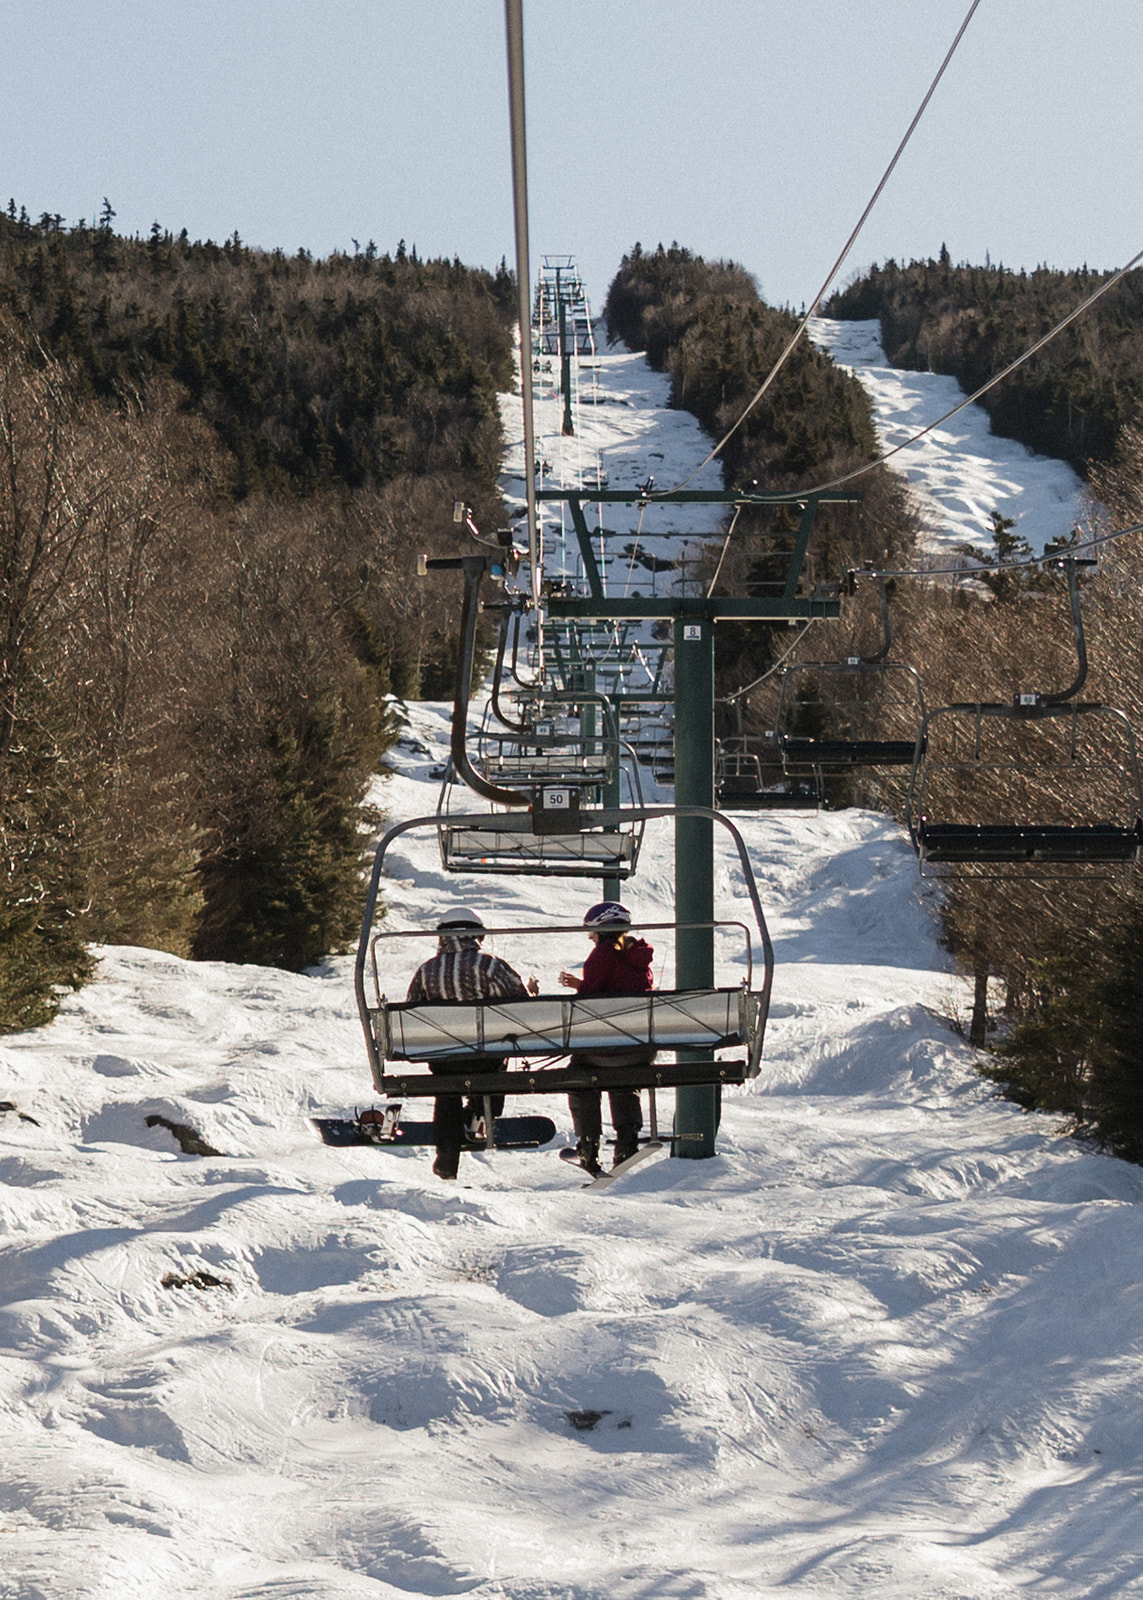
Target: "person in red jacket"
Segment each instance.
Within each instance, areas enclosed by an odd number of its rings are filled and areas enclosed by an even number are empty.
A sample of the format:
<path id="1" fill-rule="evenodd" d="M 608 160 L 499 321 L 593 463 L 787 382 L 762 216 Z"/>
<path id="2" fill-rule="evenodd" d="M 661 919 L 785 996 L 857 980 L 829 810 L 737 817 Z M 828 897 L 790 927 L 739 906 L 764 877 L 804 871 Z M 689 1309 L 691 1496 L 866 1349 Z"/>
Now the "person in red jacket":
<path id="1" fill-rule="evenodd" d="M 645 940 L 630 936 L 630 913 L 620 903 L 607 901 L 595 905 L 585 914 L 584 923 L 594 946 L 585 963 L 581 977 L 561 970 L 558 982 L 584 996 L 610 994 L 641 994 L 652 990 L 653 949 Z M 592 1175 L 600 1173 L 599 1152 L 602 1130 L 600 1090 L 571 1090 L 568 1097 L 580 1162 Z M 635 1088 L 609 1089 L 609 1100 L 615 1136 L 614 1162 L 616 1166 L 636 1152 L 642 1117 L 639 1094 Z M 572 1064 L 605 1065 L 609 1064 L 639 1065 L 652 1061 L 656 1052 L 650 1046 L 601 1050 L 573 1055 Z"/>

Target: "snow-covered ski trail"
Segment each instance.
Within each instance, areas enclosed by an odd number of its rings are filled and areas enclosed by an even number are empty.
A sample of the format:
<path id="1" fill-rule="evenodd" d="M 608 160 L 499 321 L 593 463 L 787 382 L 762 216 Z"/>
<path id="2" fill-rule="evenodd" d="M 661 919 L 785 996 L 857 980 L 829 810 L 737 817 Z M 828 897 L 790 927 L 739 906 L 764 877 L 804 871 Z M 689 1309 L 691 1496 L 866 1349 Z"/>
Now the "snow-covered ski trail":
<path id="1" fill-rule="evenodd" d="M 66 999 L 56 1024 L 0 1042 L 0 1162 L 0 1400 L 7 1472 L 0 1494 L 0 1600 L 161 1595 L 168 1600 L 402 1600 L 463 1594 L 482 1600 L 758 1600 L 794 1594 L 812 1600 L 982 1600 L 1143 1595 L 1136 1512 L 1143 1173 L 1063 1139 L 1054 1123 L 996 1099 L 948 1019 L 964 1001 L 902 832 L 882 815 L 742 818 L 777 948 L 778 968 L 763 1077 L 725 1095 L 718 1156 L 708 1161 L 648 1160 L 599 1194 L 582 1191 L 553 1151 L 464 1154 L 457 1186 L 432 1179 L 430 1151 L 331 1150 L 314 1138 L 306 1117 L 351 1114 L 371 1097 L 347 956 L 304 976 L 108 947 L 93 985 Z M 420 928 L 443 904 L 477 900 L 491 922 L 577 921 L 596 890 L 567 880 L 447 879 L 431 836 L 407 834 L 394 846 L 385 895 L 391 928 Z M 376 794 L 393 819 L 431 813 L 448 740 L 447 706 L 409 705 L 407 731 Z M 656 824 L 625 898 L 648 920 L 671 916 L 670 829 Z M 660 391 L 633 357 L 602 355 L 601 374 L 626 425 Z M 630 471 L 681 476 L 704 448 L 693 435 L 677 459 L 631 460 Z M 390 991 L 399 992 L 424 949 L 411 940 L 393 951 Z M 167 1125 L 193 1127 L 218 1156 L 184 1155 Z M 718 902 L 730 910 L 742 892 L 733 861 L 719 864 Z M 587 953 L 565 946 L 536 956 L 544 976 Z M 566 1105 L 553 1097 L 522 1104 L 569 1130 Z M 674 413 L 647 437 L 681 436 L 686 420 Z"/>

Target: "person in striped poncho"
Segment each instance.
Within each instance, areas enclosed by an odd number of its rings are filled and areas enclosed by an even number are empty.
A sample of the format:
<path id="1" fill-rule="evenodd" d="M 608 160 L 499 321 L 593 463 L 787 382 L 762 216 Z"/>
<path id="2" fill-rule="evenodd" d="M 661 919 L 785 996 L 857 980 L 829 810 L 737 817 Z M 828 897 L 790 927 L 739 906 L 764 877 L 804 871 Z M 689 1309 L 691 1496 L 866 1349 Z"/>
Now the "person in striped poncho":
<path id="1" fill-rule="evenodd" d="M 437 924 L 438 952 L 419 967 L 410 984 L 406 998 L 411 1001 L 450 1001 L 471 1002 L 486 999 L 513 999 L 539 992 L 535 977 L 526 986 L 512 966 L 480 949 L 485 927 L 480 917 L 469 908 L 459 908 L 445 915 Z M 435 1176 L 456 1179 L 466 1123 L 484 1115 L 480 1100 L 465 1102 L 459 1093 L 436 1096 L 434 1103 Z M 485 1060 L 470 1055 L 456 1058 L 443 1057 L 429 1064 L 432 1073 L 446 1076 L 497 1068 L 502 1064 L 496 1057 Z M 504 1096 L 493 1096 L 491 1110 L 494 1118 L 503 1110 Z"/>

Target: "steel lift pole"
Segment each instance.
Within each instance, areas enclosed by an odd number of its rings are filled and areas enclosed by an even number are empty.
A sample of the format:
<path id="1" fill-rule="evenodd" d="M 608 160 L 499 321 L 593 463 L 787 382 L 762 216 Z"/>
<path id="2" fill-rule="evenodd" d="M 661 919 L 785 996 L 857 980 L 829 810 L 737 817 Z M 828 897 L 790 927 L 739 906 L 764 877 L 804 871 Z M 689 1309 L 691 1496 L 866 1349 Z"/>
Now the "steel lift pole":
<path id="1" fill-rule="evenodd" d="M 675 698 L 675 793 L 678 806 L 714 808 L 714 627 L 711 619 L 691 620 L 676 617 L 674 625 Z M 675 862 L 677 916 L 680 922 L 707 925 L 679 928 L 676 949 L 676 986 L 683 988 L 705 988 L 714 984 L 714 925 L 713 826 L 708 817 L 681 815 L 676 823 Z M 714 1155 L 719 1114 L 719 1088 L 715 1085 L 680 1087 L 676 1092 L 674 1154 L 696 1160 Z"/>
<path id="2" fill-rule="evenodd" d="M 566 490 L 539 491 L 536 498 L 566 501 L 579 542 L 589 595 L 550 598 L 549 614 L 556 619 L 671 620 L 674 646 L 674 718 L 676 803 L 713 808 L 715 775 L 714 732 L 714 627 L 718 620 L 769 622 L 839 616 L 840 596 L 799 591 L 815 517 L 820 505 L 858 503 L 860 495 L 842 490 L 811 494 L 726 491 Z M 682 504 L 784 506 L 800 509 L 800 522 L 787 557 L 786 579 L 779 592 L 764 598 L 684 596 L 607 598 L 582 507 L 587 500 L 601 504 L 677 503 Z M 676 903 L 679 922 L 711 922 L 714 917 L 713 831 L 709 819 L 680 816 L 676 838 Z M 719 1116 L 718 1087 L 705 1085 L 677 1089 L 674 1155 L 690 1158 L 713 1157 Z M 676 952 L 676 984 L 685 988 L 710 986 L 714 977 L 714 938 L 712 928 L 680 928 Z"/>

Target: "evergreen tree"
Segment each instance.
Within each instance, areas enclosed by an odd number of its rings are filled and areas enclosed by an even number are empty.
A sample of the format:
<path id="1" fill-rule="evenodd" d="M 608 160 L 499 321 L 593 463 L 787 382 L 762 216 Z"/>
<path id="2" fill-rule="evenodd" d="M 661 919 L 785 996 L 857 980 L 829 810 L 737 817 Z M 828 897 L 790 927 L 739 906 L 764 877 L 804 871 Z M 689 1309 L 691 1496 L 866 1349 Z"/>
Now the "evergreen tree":
<path id="1" fill-rule="evenodd" d="M 1090 1120 L 1105 1145 L 1114 1152 L 1136 1162 L 1143 1162 L 1143 1031 L 1140 1027 L 1140 997 L 1143 993 L 1143 909 L 1135 907 L 1109 942 L 1105 970 L 1094 986 L 1089 1016 L 1093 1033 L 1088 1043 L 1089 1075 L 1088 1104 Z"/>

